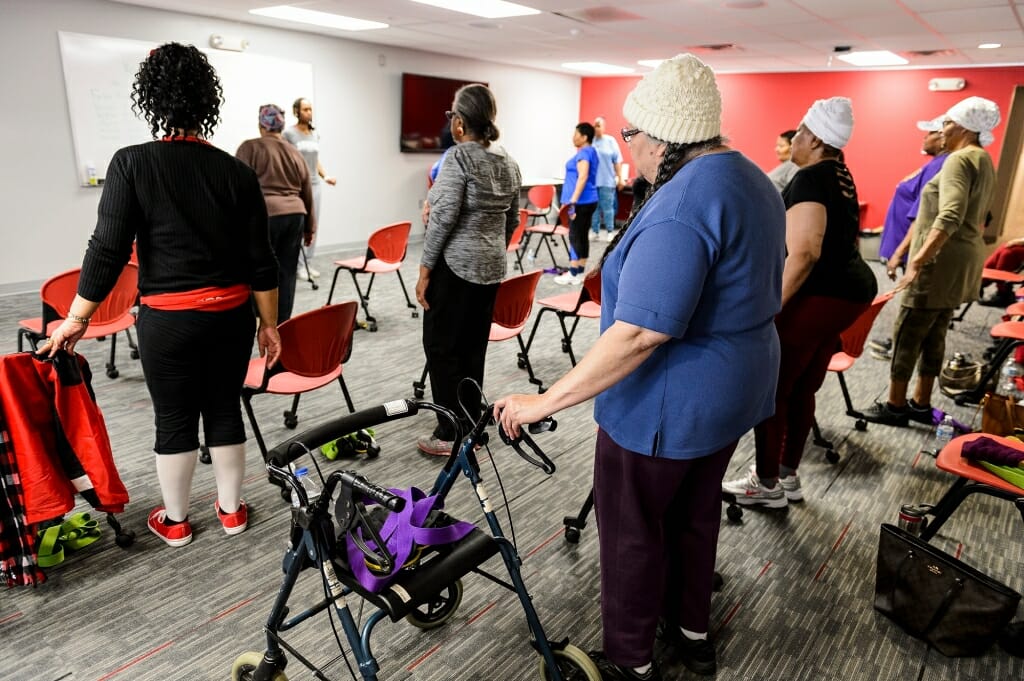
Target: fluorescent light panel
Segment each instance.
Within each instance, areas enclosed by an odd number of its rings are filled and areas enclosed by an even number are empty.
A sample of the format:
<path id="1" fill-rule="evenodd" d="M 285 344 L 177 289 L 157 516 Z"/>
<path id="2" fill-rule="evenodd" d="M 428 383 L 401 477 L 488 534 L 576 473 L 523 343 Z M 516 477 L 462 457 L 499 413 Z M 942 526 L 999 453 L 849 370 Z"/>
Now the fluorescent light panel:
<path id="1" fill-rule="evenodd" d="M 502 18 L 541 14 L 540 10 L 504 0 L 411 0 L 418 3 L 485 18 Z"/>
<path id="2" fill-rule="evenodd" d="M 639 60 L 637 63 L 642 66 L 648 67 L 654 69 L 658 67 L 665 60 L 661 59 L 652 59 L 650 60 Z"/>
<path id="3" fill-rule="evenodd" d="M 251 14 L 295 22 L 315 25 L 349 31 L 357 31 L 389 28 L 389 24 L 353 18 L 336 14 L 304 9 L 287 5 L 248 10 Z"/>
<path id="4" fill-rule="evenodd" d="M 887 66 L 906 65 L 910 61 L 892 52 L 883 50 L 881 51 L 862 51 L 845 53 L 836 55 L 838 59 L 856 66 Z"/>
<path id="5" fill-rule="evenodd" d="M 1000 43 L 983 43 L 978 45 L 978 49 L 996 49 L 1002 46 Z"/>
<path id="6" fill-rule="evenodd" d="M 621 75 L 633 73 L 635 69 L 607 64 L 599 62 L 568 62 L 561 65 L 564 68 L 572 70 L 604 75 Z"/>

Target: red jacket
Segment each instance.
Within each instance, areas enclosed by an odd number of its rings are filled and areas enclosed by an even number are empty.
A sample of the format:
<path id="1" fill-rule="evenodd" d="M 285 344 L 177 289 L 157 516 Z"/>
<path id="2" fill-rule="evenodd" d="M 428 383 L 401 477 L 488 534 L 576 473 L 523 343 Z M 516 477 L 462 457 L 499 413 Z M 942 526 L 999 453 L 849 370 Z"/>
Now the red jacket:
<path id="1" fill-rule="evenodd" d="M 89 384 L 91 373 L 84 357 L 59 353 L 53 361 L 38 358 L 30 352 L 0 356 L 0 405 L 6 418 L 25 500 L 26 522 L 31 524 L 62 516 L 73 508 L 75 489 L 70 480 L 84 474 L 95 490 L 100 503 L 96 510 L 104 512 L 122 512 L 129 497 L 116 469 L 104 420 Z"/>

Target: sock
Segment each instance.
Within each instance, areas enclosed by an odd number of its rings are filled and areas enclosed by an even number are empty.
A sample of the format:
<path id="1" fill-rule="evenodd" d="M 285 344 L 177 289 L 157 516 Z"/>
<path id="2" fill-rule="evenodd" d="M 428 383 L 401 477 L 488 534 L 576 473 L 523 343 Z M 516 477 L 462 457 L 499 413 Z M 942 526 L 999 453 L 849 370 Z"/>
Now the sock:
<path id="1" fill-rule="evenodd" d="M 693 632 L 686 629 L 682 627 L 680 627 L 681 632 L 686 639 L 693 640 L 707 640 L 707 632 L 701 633 Z"/>
<path id="2" fill-rule="evenodd" d="M 183 521 L 188 518 L 190 494 L 192 479 L 198 455 L 198 449 L 187 452 L 171 454 L 156 454 L 157 474 L 166 511 L 165 519 L 168 525 Z"/>
<path id="3" fill-rule="evenodd" d="M 242 482 L 245 471 L 245 443 L 231 445 L 210 447 L 210 451 L 217 488 L 219 508 L 226 513 L 232 513 L 238 510 L 241 499 L 240 495 Z"/>
<path id="4" fill-rule="evenodd" d="M 781 463 L 780 468 L 780 477 L 788 477 L 792 475 L 796 474 L 796 469 L 787 466 Z"/>

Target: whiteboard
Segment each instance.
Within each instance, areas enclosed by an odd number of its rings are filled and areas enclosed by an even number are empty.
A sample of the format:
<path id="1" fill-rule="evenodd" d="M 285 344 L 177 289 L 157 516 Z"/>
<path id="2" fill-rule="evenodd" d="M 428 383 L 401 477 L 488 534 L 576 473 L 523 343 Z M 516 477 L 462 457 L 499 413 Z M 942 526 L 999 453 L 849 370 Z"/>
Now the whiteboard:
<path id="1" fill-rule="evenodd" d="M 105 177 L 110 159 L 119 148 L 153 140 L 148 124 L 133 113 L 131 99 L 132 85 L 140 64 L 157 43 L 59 31 L 59 37 L 72 137 L 74 142 L 79 180 L 83 186 L 88 186 L 87 166 L 93 166 L 100 181 Z M 292 101 L 300 97 L 313 99 L 313 72 L 310 64 L 260 55 L 202 49 L 220 78 L 224 100 L 220 111 L 221 121 L 210 140 L 216 146 L 233 155 L 242 141 L 258 136 L 258 109 L 262 104 L 274 103 L 290 114 Z"/>

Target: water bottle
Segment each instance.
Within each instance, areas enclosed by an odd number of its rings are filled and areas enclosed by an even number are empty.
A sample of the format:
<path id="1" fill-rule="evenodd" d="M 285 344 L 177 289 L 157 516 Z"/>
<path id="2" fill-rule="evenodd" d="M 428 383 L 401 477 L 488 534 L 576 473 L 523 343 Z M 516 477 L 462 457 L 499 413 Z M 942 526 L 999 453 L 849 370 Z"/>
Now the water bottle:
<path id="1" fill-rule="evenodd" d="M 92 161 L 86 162 L 86 174 L 87 184 L 90 186 L 98 186 L 98 178 L 95 166 Z"/>
<path id="2" fill-rule="evenodd" d="M 535 263 L 537 250 L 535 248 L 528 250 L 526 258 L 529 266 L 532 269 Z"/>
<path id="3" fill-rule="evenodd" d="M 1021 392 L 1018 388 L 1016 379 L 1024 374 L 1024 369 L 1015 361 L 1013 357 L 1009 357 L 1004 364 L 1000 373 L 1000 379 L 997 392 L 1002 395 L 1013 398 L 1019 402 L 1022 396 Z"/>
<path id="4" fill-rule="evenodd" d="M 308 467 L 299 467 L 294 470 L 294 475 L 305 490 L 308 503 L 312 504 L 319 495 L 321 491 L 317 482 L 309 472 Z M 292 500 L 292 505 L 297 508 L 301 505 L 298 496 L 293 489 L 291 496 Z"/>
<path id="5" fill-rule="evenodd" d="M 946 413 L 942 420 L 936 427 L 936 453 L 940 452 L 953 438 L 955 434 L 955 429 L 952 416 Z"/>

